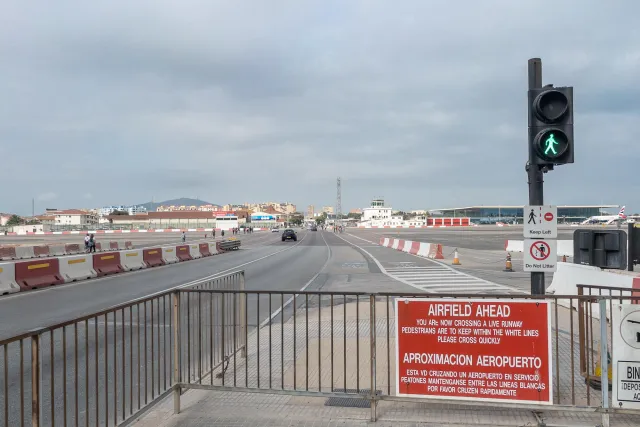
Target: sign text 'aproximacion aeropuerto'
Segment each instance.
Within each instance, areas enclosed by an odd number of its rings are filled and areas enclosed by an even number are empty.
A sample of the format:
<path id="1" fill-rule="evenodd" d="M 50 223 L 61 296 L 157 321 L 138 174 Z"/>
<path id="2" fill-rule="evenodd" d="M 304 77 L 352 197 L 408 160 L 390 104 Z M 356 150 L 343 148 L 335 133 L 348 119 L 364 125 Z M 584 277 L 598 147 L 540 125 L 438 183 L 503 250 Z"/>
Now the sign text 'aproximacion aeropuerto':
<path id="1" fill-rule="evenodd" d="M 396 383 L 398 395 L 406 396 L 471 400 L 505 401 L 552 404 L 551 346 L 550 337 L 550 309 L 547 301 L 517 300 L 502 301 L 478 299 L 450 302 L 439 299 L 396 299 L 397 371 Z"/>

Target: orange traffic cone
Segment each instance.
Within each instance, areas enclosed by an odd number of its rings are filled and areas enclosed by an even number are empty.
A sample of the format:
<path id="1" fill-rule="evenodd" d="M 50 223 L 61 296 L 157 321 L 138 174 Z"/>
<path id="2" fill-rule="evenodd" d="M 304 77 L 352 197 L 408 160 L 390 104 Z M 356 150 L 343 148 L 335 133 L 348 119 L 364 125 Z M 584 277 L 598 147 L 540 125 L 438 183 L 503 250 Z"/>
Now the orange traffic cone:
<path id="1" fill-rule="evenodd" d="M 454 252 L 454 258 L 452 264 L 453 265 L 461 265 L 459 258 L 457 248 Z"/>
<path id="2" fill-rule="evenodd" d="M 508 253 L 506 259 L 506 265 L 504 270 L 502 271 L 509 272 L 514 272 L 512 265 L 511 257 L 510 253 Z"/>

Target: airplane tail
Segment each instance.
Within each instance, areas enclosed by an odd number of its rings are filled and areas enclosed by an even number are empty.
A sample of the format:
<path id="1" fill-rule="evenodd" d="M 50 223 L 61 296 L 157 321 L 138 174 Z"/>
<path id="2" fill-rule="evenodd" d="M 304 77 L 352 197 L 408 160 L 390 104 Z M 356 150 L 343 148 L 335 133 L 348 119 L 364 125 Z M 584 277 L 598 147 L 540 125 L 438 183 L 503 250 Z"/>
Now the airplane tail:
<path id="1" fill-rule="evenodd" d="M 627 206 L 623 206 L 619 212 L 618 215 L 621 218 L 626 218 L 625 211 L 625 207 Z"/>

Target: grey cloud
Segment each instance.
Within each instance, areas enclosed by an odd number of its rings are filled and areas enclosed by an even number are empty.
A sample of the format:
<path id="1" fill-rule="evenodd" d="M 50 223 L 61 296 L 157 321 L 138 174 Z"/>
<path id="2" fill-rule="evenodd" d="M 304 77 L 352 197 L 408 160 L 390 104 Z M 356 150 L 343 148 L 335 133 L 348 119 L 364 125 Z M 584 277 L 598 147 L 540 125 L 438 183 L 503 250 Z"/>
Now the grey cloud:
<path id="1" fill-rule="evenodd" d="M 24 2 L 11 2 L 0 17 L 0 89 L 4 102 L 0 106 L 0 182 L 20 182 L 5 191 L 5 210 L 30 211 L 23 194 L 57 193 L 60 207 L 136 202 L 195 193 L 212 202 L 288 199 L 301 205 L 334 203 L 336 176 L 343 177 L 343 207 L 360 207 L 382 192 L 393 206 L 404 209 L 477 204 L 526 202 L 526 59 L 537 55 L 543 58 L 545 83 L 575 86 L 577 163 L 546 174 L 547 198 L 561 204 L 611 202 L 633 206 L 629 196 L 638 159 L 638 94 L 635 88 L 640 66 L 637 20 L 640 4 L 627 0 L 609 6 L 593 0 L 550 2 L 541 6 L 507 0 L 442 2 L 408 1 L 401 6 L 387 1 L 282 1 L 241 3 L 198 1 L 83 2 L 67 0 L 35 8 Z M 535 10 L 554 10 L 541 21 Z"/>

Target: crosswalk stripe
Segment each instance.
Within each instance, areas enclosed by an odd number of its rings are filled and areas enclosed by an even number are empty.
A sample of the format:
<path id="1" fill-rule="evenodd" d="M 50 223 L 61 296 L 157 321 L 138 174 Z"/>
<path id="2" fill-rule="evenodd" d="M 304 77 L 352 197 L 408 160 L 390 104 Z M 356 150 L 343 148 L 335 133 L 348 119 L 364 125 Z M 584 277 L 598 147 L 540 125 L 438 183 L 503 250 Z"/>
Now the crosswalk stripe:
<path id="1" fill-rule="evenodd" d="M 394 266 L 390 268 L 385 268 L 387 274 L 395 279 L 430 293 L 508 293 L 519 292 L 510 287 L 485 280 L 467 274 L 448 266 L 429 259 L 424 260 L 433 264 L 430 266 L 412 266 L 402 267 Z"/>

